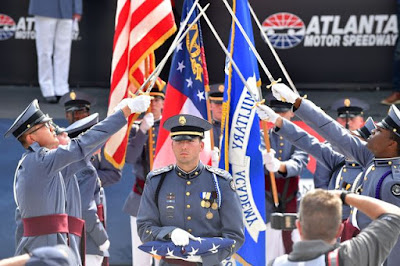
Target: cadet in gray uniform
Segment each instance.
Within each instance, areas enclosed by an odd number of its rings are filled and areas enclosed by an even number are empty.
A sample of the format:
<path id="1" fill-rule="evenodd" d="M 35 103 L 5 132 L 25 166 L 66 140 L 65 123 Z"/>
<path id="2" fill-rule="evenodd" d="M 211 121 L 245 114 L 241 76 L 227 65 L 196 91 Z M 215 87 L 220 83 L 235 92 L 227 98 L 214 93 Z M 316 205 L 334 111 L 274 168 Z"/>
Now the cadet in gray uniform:
<path id="1" fill-rule="evenodd" d="M 91 166 L 88 166 L 88 171 L 82 170 L 78 176 L 79 184 L 81 191 L 82 201 L 86 203 L 83 208 L 83 214 L 87 224 L 86 229 L 88 233 L 87 235 L 86 252 L 89 256 L 89 261 L 91 258 L 99 260 L 109 256 L 108 249 L 109 243 L 107 234 L 105 230 L 106 222 L 106 199 L 103 186 L 111 185 L 119 181 L 122 175 L 121 170 L 116 168 L 104 158 L 104 150 L 102 150 L 91 157 L 91 162 L 97 173 L 91 173 Z M 90 107 L 96 103 L 95 98 L 89 95 L 79 91 L 73 91 L 66 94 L 60 99 L 60 103 L 64 105 L 66 118 L 70 124 L 71 124 L 86 118 L 90 115 Z M 74 129 L 74 137 L 83 131 Z M 96 176 L 96 179 L 90 178 L 85 178 L 86 172 L 91 177 Z M 95 213 L 92 204 L 94 200 L 96 203 L 96 209 Z M 103 226 L 98 225 L 97 221 L 99 218 Z M 93 190 L 94 195 L 90 195 L 88 192 Z M 99 249 L 102 244 L 106 244 L 102 248 L 103 250 Z M 106 258 L 104 263 L 108 263 Z"/>
<path id="2" fill-rule="evenodd" d="M 86 255 L 86 263 L 89 265 L 101 265 L 103 258 L 109 256 L 108 250 L 110 243 L 108 239 L 108 235 L 98 215 L 98 211 L 97 207 L 100 203 L 99 195 L 100 183 L 96 170 L 91 162 L 92 155 L 85 160 L 85 165 L 80 168 L 76 173 L 77 183 L 79 185 L 80 195 L 82 199 L 82 216 L 85 221 L 86 235 Z M 98 123 L 98 112 L 75 122 L 65 129 L 70 138 L 76 138 L 82 133 L 86 131 L 94 125 Z M 96 153 L 100 152 L 100 148 L 105 143 L 102 143 Z"/>
<path id="3" fill-rule="evenodd" d="M 136 178 L 135 182 L 130 193 L 127 198 L 123 207 L 123 211 L 130 215 L 132 244 L 132 265 L 138 265 L 142 266 L 151 265 L 152 256 L 138 249 L 138 246 L 142 244 L 138 235 L 136 219 L 139 206 L 144 187 L 146 175 L 152 170 L 150 165 L 154 158 L 156 145 L 164 102 L 165 95 L 163 91 L 163 87 L 154 86 L 150 92 L 150 94 L 153 98 L 150 105 L 151 111 L 146 114 L 140 122 L 135 122 L 130 130 L 125 162 L 133 165 L 133 174 Z"/>
<path id="4" fill-rule="evenodd" d="M 215 84 L 210 86 L 210 90 L 208 98 L 210 102 L 210 109 L 212 117 L 213 137 L 214 147 L 212 151 L 212 166 L 217 167 L 219 163 L 220 149 L 219 151 L 220 144 L 221 130 L 222 108 L 224 85 L 222 84 Z"/>
<path id="5" fill-rule="evenodd" d="M 60 244 L 67 244 L 68 222 L 68 217 L 66 213 L 66 196 L 64 178 L 60 172 L 74 162 L 78 162 L 94 152 L 98 145 L 103 142 L 125 125 L 127 116 L 134 112 L 141 112 L 147 109 L 151 97 L 143 95 L 135 98 L 123 100 L 118 106 L 117 111 L 83 135 L 73 140 L 66 146 L 58 146 L 59 142 L 54 133 L 54 128 L 48 123 L 51 119 L 43 114 L 36 99 L 32 102 L 15 121 L 5 134 L 5 138 L 13 134 L 27 150 L 18 164 L 15 179 L 15 188 L 16 202 L 19 207 L 23 224 L 23 236 L 16 249 L 16 255 L 27 253 L 38 247 Z"/>
<path id="6" fill-rule="evenodd" d="M 314 175 L 314 183 L 316 188 L 320 188 L 332 190 L 333 189 L 344 189 L 350 191 L 355 178 L 357 177 L 359 173 L 363 172 L 363 168 L 357 162 L 347 159 L 339 164 L 328 169 L 317 162 L 316 169 Z M 337 122 L 350 131 L 354 131 L 364 126 L 364 117 L 363 119 L 364 110 L 368 110 L 369 105 L 359 99 L 353 98 L 343 98 L 334 102 L 330 108 L 338 113 L 336 120 Z M 344 207 L 343 218 L 347 219 L 350 209 Z M 336 171 L 340 176 L 337 181 L 337 175 L 333 175 L 333 170 L 338 169 L 342 167 L 342 171 Z M 326 145 L 330 145 L 328 141 Z"/>
<path id="7" fill-rule="evenodd" d="M 270 228 L 270 215 L 275 212 L 288 213 L 297 213 L 297 195 L 299 188 L 299 181 L 301 172 L 306 166 L 308 162 L 308 154 L 290 143 L 287 139 L 277 134 L 271 129 L 269 133 L 271 148 L 270 154 L 266 153 L 265 149 L 264 134 L 262 134 L 261 146 L 264 154 L 266 187 L 265 189 L 266 199 L 266 212 L 267 234 L 271 235 L 267 238 L 266 247 L 268 261 L 269 260 L 283 254 L 287 254 L 291 252 L 293 243 L 292 238 L 292 231 L 286 230 L 275 230 Z M 291 104 L 285 103 L 275 100 L 270 100 L 270 107 L 281 116 L 289 120 L 294 117 Z M 269 171 L 274 171 L 279 201 L 279 208 L 275 208 L 271 191 L 271 181 L 269 175 Z M 275 237 L 282 239 L 284 248 L 284 253 L 280 252 Z M 276 158 L 269 155 L 276 154 Z M 272 235 L 279 235 L 274 237 Z"/>
<path id="8" fill-rule="evenodd" d="M 382 264 L 395 244 L 400 234 L 400 209 L 396 206 L 373 198 L 340 191 L 326 191 L 318 189 L 306 194 L 301 201 L 300 205 L 299 218 L 296 222 L 302 240 L 294 244 L 293 251 L 288 255 L 281 256 L 269 264 L 275 266 L 316 265 L 341 265 L 345 266 L 350 265 L 376 266 Z M 342 205 L 348 204 L 357 208 L 368 216 L 372 221 L 359 235 L 352 239 L 344 242 L 340 244 L 336 243 L 336 238 L 341 234 L 342 226 L 341 221 Z"/>
<path id="9" fill-rule="evenodd" d="M 66 212 L 68 216 L 69 240 L 69 245 L 76 255 L 72 258 L 76 259 L 73 265 L 83 265 L 85 256 L 85 247 L 81 241 L 82 236 L 84 236 L 84 220 L 82 220 L 82 213 L 81 200 L 78 182 L 74 173 L 87 164 L 82 159 L 81 161 L 74 163 L 63 169 L 61 173 L 64 179 L 66 191 Z M 60 145 L 69 145 L 70 139 L 65 131 L 65 129 L 58 126 L 51 121 L 51 122 Z M 16 218 L 17 227 L 16 232 L 16 242 L 17 246 L 23 235 L 23 226 L 20 214 L 19 208 L 16 208 L 17 217 Z"/>
<path id="10" fill-rule="evenodd" d="M 377 128 L 369 138 L 365 142 L 352 135 L 345 129 L 311 102 L 300 97 L 283 84 L 278 84 L 273 87 L 274 96 L 279 99 L 283 98 L 290 102 L 295 103 L 296 113 L 300 118 L 341 151 L 345 156 L 355 160 L 366 169 L 359 181 L 359 182 L 353 186 L 360 187 L 360 193 L 392 203 L 398 206 L 400 205 L 400 174 L 398 170 L 400 166 L 399 152 L 400 142 L 400 111 L 393 105 L 390 109 L 388 114 L 381 122 L 377 124 Z M 354 209 L 352 209 L 351 220 L 353 225 L 363 230 L 372 220 Z M 387 260 L 387 265 L 397 265 L 400 260 L 400 242 L 399 240 Z"/>
<path id="11" fill-rule="evenodd" d="M 220 265 L 221 261 L 235 253 L 244 242 L 244 227 L 240 203 L 231 174 L 223 170 L 203 165 L 199 157 L 204 145 L 202 141 L 205 131 L 211 129 L 212 125 L 203 119 L 189 115 L 176 115 L 165 121 L 164 127 L 171 132 L 172 147 L 177 163 L 151 172 L 147 176 L 146 183 L 137 217 L 138 231 L 140 238 L 144 242 L 159 240 L 171 240 L 176 246 L 184 246 L 188 244 L 190 239 L 197 237 L 222 237 L 231 239 L 236 241 L 235 246 L 230 249 L 220 250 L 214 254 L 197 258 L 194 262 L 199 263 L 194 265 Z M 160 265 L 174 265 L 183 263 L 183 261 L 162 258 Z"/>

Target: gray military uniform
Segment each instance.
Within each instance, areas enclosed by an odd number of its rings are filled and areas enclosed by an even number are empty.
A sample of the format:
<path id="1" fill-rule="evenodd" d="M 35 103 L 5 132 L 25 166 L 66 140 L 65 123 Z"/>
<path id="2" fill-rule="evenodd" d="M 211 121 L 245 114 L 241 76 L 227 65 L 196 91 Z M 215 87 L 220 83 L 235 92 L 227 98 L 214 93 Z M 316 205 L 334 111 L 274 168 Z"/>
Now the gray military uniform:
<path id="1" fill-rule="evenodd" d="M 299 109 L 296 111 L 296 115 L 309 125 L 328 141 L 337 147 L 343 155 L 356 161 L 365 169 L 362 177 L 354 186 L 359 187 L 358 191 L 363 195 L 377 198 L 393 204 L 400 207 L 400 193 L 397 192 L 400 188 L 400 171 L 399 173 L 400 162 L 400 158 L 377 159 L 368 149 L 365 142 L 352 135 L 345 129 L 311 102 L 305 99 L 303 99 Z M 359 212 L 351 214 L 352 224 L 361 229 L 366 228 L 371 221 L 367 216 Z M 400 241 L 398 241 L 387 259 L 387 265 L 397 265 L 400 260 Z"/>
<path id="2" fill-rule="evenodd" d="M 270 130 L 269 133 L 271 148 L 275 150 L 276 154 L 276 158 L 282 162 L 285 162 L 286 166 L 287 173 L 285 175 L 276 171 L 275 176 L 278 180 L 285 180 L 291 178 L 298 177 L 306 166 L 308 162 L 308 154 L 290 143 L 290 141 Z M 272 200 L 272 193 L 270 191 L 266 191 L 267 198 L 266 203 L 266 222 L 268 223 L 270 219 L 270 213 L 275 212 L 274 207 Z M 296 187 L 292 187 L 289 185 L 288 193 L 283 197 L 285 197 L 285 201 L 284 205 L 297 198 L 298 186 L 296 182 Z M 261 149 L 265 150 L 265 144 L 263 134 L 261 134 L 262 138 L 261 145 Z M 267 176 L 267 182 L 271 183 L 270 182 L 269 177 L 269 173 L 267 169 L 264 170 Z M 283 190 L 283 186 L 278 188 L 278 192 Z M 292 210 L 289 212 L 295 212 L 298 210 Z"/>
<path id="3" fill-rule="evenodd" d="M 336 249 L 338 250 L 338 265 L 350 266 L 354 265 L 373 266 L 381 265 L 395 244 L 399 236 L 400 230 L 400 216 L 391 214 L 384 214 L 377 219 L 371 222 L 370 225 L 357 236 L 340 244 L 332 245 L 327 244 L 325 241 L 319 240 L 300 241 L 294 244 L 293 250 L 290 254 L 279 257 L 269 264 L 275 266 L 293 266 L 297 265 L 312 266 L 329 265 L 325 264 L 326 258 L 326 254 Z"/>
<path id="4" fill-rule="evenodd" d="M 213 127 L 213 134 L 214 146 L 219 148 L 220 146 L 221 129 L 221 122 L 219 121 L 213 121 L 212 125 Z"/>
<path id="5" fill-rule="evenodd" d="M 276 133 L 284 137 L 296 146 L 313 156 L 323 168 L 325 175 L 323 178 L 319 179 L 320 183 L 325 182 L 321 179 L 328 180 L 331 175 L 332 177 L 329 183 L 329 189 L 342 189 L 346 182 L 353 184 L 354 180 L 360 173 L 362 167 L 357 163 L 346 160 L 345 156 L 333 150 L 332 146 L 328 143 L 320 143 L 318 140 L 296 125 L 288 120 L 284 119 L 282 128 L 276 128 Z M 343 206 L 342 219 L 348 219 L 350 212 L 350 206 Z M 339 176 L 339 181 L 335 178 Z M 342 165 L 342 167 L 336 167 Z"/>
<path id="6" fill-rule="evenodd" d="M 80 160 L 93 153 L 99 144 L 104 141 L 126 124 L 126 120 L 122 111 L 118 111 L 95 126 L 85 134 L 81 135 L 79 138 L 73 139 L 69 145 L 50 150 L 46 148 L 40 147 L 38 143 L 32 144 L 24 155 L 26 157 L 17 171 L 16 191 L 22 219 L 32 217 L 56 214 L 62 214 L 66 213 L 66 189 L 63 176 L 60 171 L 69 165 Z M 67 239 L 66 234 L 60 233 L 28 237 L 24 236 L 18 244 L 16 251 L 16 255 L 23 254 L 32 250 L 37 247 L 60 244 L 67 244 Z"/>
<path id="7" fill-rule="evenodd" d="M 99 250 L 99 246 L 105 242 L 108 238 L 106 231 L 97 214 L 97 206 L 99 203 L 99 196 L 100 186 L 96 169 L 94 167 L 89 161 L 87 166 L 76 173 L 78 179 L 79 185 L 82 201 L 82 210 L 83 208 L 82 216 L 85 221 L 86 233 L 86 254 L 93 254 L 103 256 L 109 256 L 108 251 L 104 252 Z"/>
<path id="8" fill-rule="evenodd" d="M 147 175 L 150 171 L 149 159 L 149 155 L 148 134 L 143 133 L 139 128 L 140 124 L 136 122 L 132 127 L 129 138 L 126 155 L 126 162 L 132 164 L 133 164 L 133 174 L 136 178 L 135 183 L 132 188 L 132 189 L 127 198 L 123 207 L 123 211 L 131 216 L 136 217 L 139 208 L 141 197 L 143 190 L 143 184 L 145 183 L 145 179 Z M 152 146 L 153 156 L 155 151 L 158 133 L 159 132 L 160 120 L 156 120 L 152 128 L 152 133 L 153 141 Z"/>
<path id="9" fill-rule="evenodd" d="M 223 170 L 206 166 L 200 162 L 197 168 L 189 173 L 185 173 L 176 166 L 171 165 L 161 169 L 150 172 L 146 180 L 146 184 L 142 198 L 137 218 L 138 232 L 142 242 L 146 242 L 160 240 L 169 240 L 168 235 L 176 228 L 180 228 L 187 231 L 197 237 L 225 237 L 236 241 L 235 248 L 229 249 L 221 250 L 214 254 L 202 257 L 203 265 L 219 265 L 221 261 L 234 253 L 244 243 L 244 228 L 240 201 L 235 191 L 234 182 L 230 174 Z M 214 173 L 219 183 L 220 195 L 222 201 L 219 209 L 215 210 L 208 208 L 201 207 L 202 196 L 202 192 L 211 192 L 216 191 L 216 187 L 214 183 Z M 163 175 L 165 175 L 165 181 L 161 187 L 158 194 L 158 202 L 155 201 L 156 190 Z M 211 219 L 206 218 L 208 211 L 214 215 Z"/>

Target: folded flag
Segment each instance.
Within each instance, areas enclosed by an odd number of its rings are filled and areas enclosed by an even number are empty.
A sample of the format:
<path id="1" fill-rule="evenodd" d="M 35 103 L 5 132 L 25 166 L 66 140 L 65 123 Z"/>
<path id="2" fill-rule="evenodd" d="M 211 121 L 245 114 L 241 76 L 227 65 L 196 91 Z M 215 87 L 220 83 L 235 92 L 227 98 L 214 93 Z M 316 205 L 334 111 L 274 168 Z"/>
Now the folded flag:
<path id="1" fill-rule="evenodd" d="M 158 256 L 177 259 L 186 259 L 192 256 L 200 256 L 210 254 L 216 254 L 219 250 L 234 247 L 235 241 L 227 238 L 217 237 L 210 237 L 212 238 L 204 237 L 200 237 L 196 240 L 190 240 L 188 246 L 177 246 L 171 241 L 154 241 L 148 242 L 139 246 L 139 249 L 147 253 Z"/>

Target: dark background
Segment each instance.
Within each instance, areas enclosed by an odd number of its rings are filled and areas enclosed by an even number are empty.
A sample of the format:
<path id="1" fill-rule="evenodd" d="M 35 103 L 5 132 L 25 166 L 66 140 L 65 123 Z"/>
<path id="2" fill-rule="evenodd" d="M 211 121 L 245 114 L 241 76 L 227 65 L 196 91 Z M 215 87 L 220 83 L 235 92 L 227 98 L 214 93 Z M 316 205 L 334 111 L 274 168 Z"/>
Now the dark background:
<path id="1" fill-rule="evenodd" d="M 393 47 L 305 47 L 301 44 L 291 49 L 279 49 L 278 53 L 297 87 L 302 88 L 361 88 L 390 87 L 391 75 L 391 62 Z M 83 87 L 92 86 L 109 87 L 116 0 L 83 0 L 84 8 L 83 18 L 80 24 L 80 33 L 79 40 L 73 42 L 70 76 L 71 87 Z M 260 0 L 251 0 L 251 4 L 261 22 L 269 16 L 278 12 L 290 12 L 301 18 L 307 26 L 313 15 L 342 15 L 341 24 L 345 23 L 350 15 L 373 14 L 395 14 L 395 1 L 382 0 L 384 1 L 366 0 L 346 1 L 342 0 L 330 1 L 306 0 L 299 1 L 287 0 L 272 1 Z M 20 40 L 13 37 L 7 40 L 0 41 L 0 84 L 37 85 L 36 55 L 34 40 Z M 223 82 L 223 69 L 225 56 L 205 22 L 202 22 L 203 36 L 210 79 L 210 83 L 216 83 Z M 206 1 L 200 0 L 203 7 L 208 1 L 212 3 L 207 13 L 224 42 L 228 42 L 231 19 L 221 0 Z M 8 15 L 17 23 L 20 17 L 26 17 L 29 1 L 2 0 L 0 4 L 0 13 Z M 256 46 L 263 59 L 275 77 L 283 77 L 267 46 L 258 31 L 254 29 Z M 171 37 L 168 42 L 156 51 L 157 61 L 161 60 L 172 41 Z M 175 0 L 175 7 L 176 22 L 179 22 L 183 0 Z M 160 76 L 167 81 L 169 70 L 168 63 Z M 260 72 L 263 83 L 267 82 L 265 75 Z"/>

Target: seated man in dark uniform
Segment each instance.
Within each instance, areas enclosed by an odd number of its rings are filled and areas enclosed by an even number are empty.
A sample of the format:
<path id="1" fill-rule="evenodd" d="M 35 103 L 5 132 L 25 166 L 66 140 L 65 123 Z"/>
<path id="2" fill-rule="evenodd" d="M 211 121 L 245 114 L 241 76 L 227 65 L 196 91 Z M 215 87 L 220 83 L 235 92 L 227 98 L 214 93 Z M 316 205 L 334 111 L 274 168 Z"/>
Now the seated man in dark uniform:
<path id="1" fill-rule="evenodd" d="M 186 263 L 193 263 L 188 265 L 220 265 L 221 261 L 235 253 L 244 242 L 244 227 L 240 202 L 235 186 L 234 181 L 229 173 L 223 170 L 204 165 L 200 160 L 200 153 L 204 147 L 204 131 L 210 130 L 212 126 L 209 122 L 197 117 L 189 115 L 175 115 L 164 122 L 164 128 L 171 132 L 172 147 L 177 163 L 148 173 L 137 217 L 138 233 L 143 243 L 151 241 L 171 241 L 177 246 L 184 246 L 188 244 L 190 239 L 196 239 L 196 237 L 219 237 L 228 238 L 236 241 L 235 245 L 227 249 L 218 250 L 214 253 L 206 256 L 198 256 L 195 261 L 185 262 L 179 259 L 162 259 L 159 265 L 172 265 Z"/>

